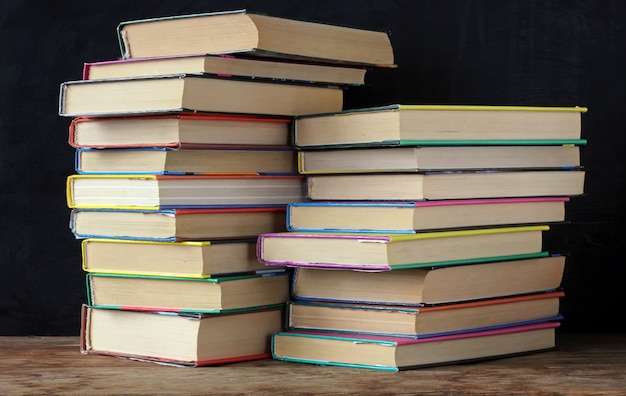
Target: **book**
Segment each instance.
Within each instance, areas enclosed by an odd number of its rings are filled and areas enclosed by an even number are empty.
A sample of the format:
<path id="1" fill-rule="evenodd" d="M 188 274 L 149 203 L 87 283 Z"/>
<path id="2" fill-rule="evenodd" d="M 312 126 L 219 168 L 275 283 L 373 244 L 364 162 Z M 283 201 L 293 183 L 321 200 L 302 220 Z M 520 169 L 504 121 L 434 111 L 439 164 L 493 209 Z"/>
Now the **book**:
<path id="1" fill-rule="evenodd" d="M 295 269 L 292 282 L 292 296 L 298 300 L 307 300 L 396 305 L 425 306 L 532 293 L 558 289 L 561 284 L 565 263 L 565 256 L 545 256 L 502 260 L 462 265 L 444 265 L 419 268 L 408 268 L 389 271 L 356 271 L 348 269 L 334 270 L 299 267 Z"/>
<path id="2" fill-rule="evenodd" d="M 300 332 L 292 331 L 275 333 L 272 337 L 272 357 L 278 360 L 322 365 L 354 367 L 393 371 L 440 365 L 466 363 L 552 350 L 556 348 L 556 329 L 560 322 L 544 322 L 540 323 L 451 335 L 418 339 L 367 335 L 331 334 L 311 332 Z"/>
<path id="3" fill-rule="evenodd" d="M 530 197 L 528 198 L 504 198 L 424 201 L 409 202 L 373 201 L 316 201 L 293 203 L 287 204 L 286 215 L 286 227 L 288 231 L 307 232 L 327 231 L 332 232 L 356 232 L 411 233 L 422 231 L 445 229 L 457 229 L 527 224 L 537 224 L 565 222 L 565 207 L 568 197 Z"/>
<path id="4" fill-rule="evenodd" d="M 419 172 L 457 170 L 516 169 L 567 168 L 580 167 L 580 146 L 574 145 L 529 146 L 427 146 L 336 149 L 298 151 L 298 171 L 302 174 L 326 174 L 349 173 Z"/>
<path id="5" fill-rule="evenodd" d="M 250 13 L 245 10 L 234 10 L 230 11 L 184 15 L 127 21 L 121 22 L 118 26 L 118 37 L 123 58 L 133 58 L 204 54 L 247 54 L 273 58 L 298 59 L 331 63 L 393 67 L 394 61 L 393 50 L 387 33 L 383 32 Z"/>
<path id="6" fill-rule="evenodd" d="M 77 173 L 127 173 L 171 174 L 234 173 L 283 174 L 297 174 L 297 156 L 295 151 L 291 149 L 275 149 L 271 150 L 250 148 L 244 149 L 183 149 L 160 148 L 129 148 L 125 149 L 77 149 L 75 155 L 75 169 Z"/>
<path id="7" fill-rule="evenodd" d="M 283 80 L 303 81 L 326 84 L 351 85 L 356 86 L 365 84 L 366 67 L 350 67 L 338 65 L 308 63 L 289 61 L 278 61 L 274 59 L 246 58 L 239 55 L 196 55 L 194 56 L 176 56 L 149 58 L 124 59 L 84 63 L 83 76 L 85 80 L 135 77 L 171 74 L 212 74 L 230 76 L 255 77 Z"/>
<path id="8" fill-rule="evenodd" d="M 151 175 L 107 174 L 94 175 L 75 174 L 67 177 L 67 203 L 70 208 L 111 208 L 150 209 L 218 207 L 283 206 L 289 203 L 305 200 L 305 186 L 302 176 L 298 175 Z"/>
<path id="9" fill-rule="evenodd" d="M 313 233 L 297 232 L 267 233 L 259 235 L 257 245 L 257 255 L 260 261 L 269 265 L 282 265 L 294 267 L 340 268 L 381 271 L 439 265 L 450 265 L 489 260 L 494 261 L 507 257 L 519 255 L 538 254 L 542 252 L 542 233 L 550 228 L 546 225 L 539 225 L 446 231 L 407 234 L 329 233 L 323 232 Z"/>
<path id="10" fill-rule="evenodd" d="M 68 81 L 60 84 L 59 115 L 67 117 L 173 113 L 187 111 L 195 112 L 236 113 L 255 115 L 293 116 L 323 111 L 339 111 L 343 105 L 343 90 L 337 87 L 279 82 L 274 80 L 244 79 L 190 75 L 181 74 L 120 79 L 88 80 Z"/>
<path id="11" fill-rule="evenodd" d="M 581 169 L 562 170 L 518 170 L 484 171 L 431 172 L 421 173 L 388 173 L 317 175 L 307 175 L 307 197 L 313 200 L 404 200 L 409 201 L 426 200 L 496 198 L 552 196 L 574 196 L 583 194 L 586 170 Z"/>
<path id="12" fill-rule="evenodd" d="M 581 114 L 588 110 L 583 107 L 494 106 L 442 105 L 396 105 L 345 110 L 328 114 L 313 114 L 296 117 L 294 124 L 294 144 L 299 148 L 347 147 L 358 146 L 441 145 L 492 145 L 515 144 L 562 144 L 563 140 L 572 140 L 573 144 L 581 139 Z"/>
<path id="13" fill-rule="evenodd" d="M 161 276 L 210 278 L 241 273 L 261 273 L 269 268 L 256 260 L 255 249 L 255 239 L 239 240 L 193 241 L 171 242 L 108 239 L 100 238 L 90 238 L 82 241 L 81 245 L 82 255 L 82 267 L 85 272 Z"/>
<path id="14" fill-rule="evenodd" d="M 500 297 L 491 299 L 420 307 L 312 301 L 291 301 L 287 303 L 286 322 L 286 330 L 322 331 L 396 336 L 401 337 L 421 338 L 474 331 L 552 320 L 562 320 L 559 310 L 559 299 L 565 295 L 562 291 L 536 293 L 511 297 Z"/>
<path id="15" fill-rule="evenodd" d="M 219 365 L 242 361 L 270 358 L 270 340 L 273 333 L 281 330 L 283 310 L 279 309 L 258 310 L 227 314 L 206 314 L 192 313 L 182 314 L 104 309 L 83 305 L 81 318 L 80 349 L 83 354 L 104 355 L 175 366 L 202 366 Z"/>
<path id="16" fill-rule="evenodd" d="M 130 274 L 86 273 L 88 305 L 96 307 L 115 309 L 203 313 L 236 312 L 240 310 L 278 305 L 282 305 L 289 300 L 289 273 L 282 271 L 204 278 L 138 275 Z"/>
<path id="17" fill-rule="evenodd" d="M 229 147 L 250 146 L 291 147 L 290 132 L 290 118 L 256 117 L 241 115 L 182 113 L 180 114 L 170 114 L 123 117 L 78 117 L 71 120 L 68 141 L 71 146 L 78 148 L 165 147 L 181 148 L 201 146 L 206 147 Z"/>
<path id="18" fill-rule="evenodd" d="M 248 238 L 256 239 L 259 234 L 266 232 L 280 232 L 286 230 L 284 207 L 243 207 L 239 208 L 181 209 L 146 210 L 118 209 L 73 209 L 70 214 L 70 230 L 78 239 L 91 238 L 146 240 L 159 241 L 181 241 L 196 240 L 203 241 L 219 239 Z"/>

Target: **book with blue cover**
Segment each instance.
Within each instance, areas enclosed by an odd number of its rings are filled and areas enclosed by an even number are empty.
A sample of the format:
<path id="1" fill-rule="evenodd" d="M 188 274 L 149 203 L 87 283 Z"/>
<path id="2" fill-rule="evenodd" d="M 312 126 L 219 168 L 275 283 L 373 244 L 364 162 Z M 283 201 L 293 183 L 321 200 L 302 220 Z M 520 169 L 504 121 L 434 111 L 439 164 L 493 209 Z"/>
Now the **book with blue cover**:
<path id="1" fill-rule="evenodd" d="M 411 233 L 447 229 L 455 229 L 526 224 L 540 224 L 565 222 L 565 206 L 570 197 L 530 197 L 528 198 L 502 198 L 422 201 L 316 201 L 289 203 L 286 209 L 286 226 L 288 231 L 303 232 L 357 232 L 380 233 Z"/>

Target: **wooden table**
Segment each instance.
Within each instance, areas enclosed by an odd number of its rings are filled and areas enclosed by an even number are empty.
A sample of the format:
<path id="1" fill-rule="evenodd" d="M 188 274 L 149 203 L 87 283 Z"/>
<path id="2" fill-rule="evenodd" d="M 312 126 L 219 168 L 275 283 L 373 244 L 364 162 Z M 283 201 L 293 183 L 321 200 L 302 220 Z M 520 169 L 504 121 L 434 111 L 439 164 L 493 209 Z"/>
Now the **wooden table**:
<path id="1" fill-rule="evenodd" d="M 79 394 L 83 395 L 102 394 L 152 395 L 163 394 L 236 394 L 267 395 L 392 394 L 513 395 L 626 395 L 626 334 L 599 335 L 595 334 L 559 334 L 556 340 L 561 350 L 486 362 L 419 369 L 395 373 L 375 370 L 320 366 L 275 361 L 270 359 L 253 362 L 237 363 L 219 367 L 185 368 L 171 367 L 104 356 L 80 355 L 77 337 L 0 337 L 0 395 L 41 394 Z"/>

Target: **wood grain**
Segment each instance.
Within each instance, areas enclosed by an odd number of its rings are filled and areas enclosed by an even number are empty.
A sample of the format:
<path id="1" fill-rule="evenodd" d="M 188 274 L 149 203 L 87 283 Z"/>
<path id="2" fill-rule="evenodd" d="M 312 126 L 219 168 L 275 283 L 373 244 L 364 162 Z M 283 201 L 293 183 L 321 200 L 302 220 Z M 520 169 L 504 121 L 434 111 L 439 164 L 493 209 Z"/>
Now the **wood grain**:
<path id="1" fill-rule="evenodd" d="M 0 395 L 47 394 L 61 395 L 78 394 L 92 395 L 111 394 L 144 395 L 178 394 L 263 395 L 298 395 L 369 394 L 472 395 L 496 394 L 503 395 L 622 395 L 626 393 L 626 334 L 560 334 L 558 338 L 559 350 L 531 355 L 478 363 L 411 370 L 397 373 L 372 370 L 320 366 L 267 360 L 232 364 L 218 367 L 186 368 L 171 367 L 104 356 L 80 355 L 78 337 L 0 337 Z"/>

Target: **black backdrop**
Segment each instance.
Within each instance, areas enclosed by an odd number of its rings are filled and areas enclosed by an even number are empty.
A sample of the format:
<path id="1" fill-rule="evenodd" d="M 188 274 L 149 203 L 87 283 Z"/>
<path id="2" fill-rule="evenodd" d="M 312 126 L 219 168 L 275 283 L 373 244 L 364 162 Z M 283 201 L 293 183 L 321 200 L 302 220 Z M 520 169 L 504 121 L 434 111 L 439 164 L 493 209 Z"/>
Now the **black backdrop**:
<path id="1" fill-rule="evenodd" d="M 4 0 L 0 3 L 0 206 L 0 335 L 77 335 L 79 330 L 79 305 L 85 301 L 84 275 L 80 267 L 80 244 L 69 231 L 64 185 L 66 176 L 73 173 L 73 151 L 66 142 L 69 120 L 57 116 L 58 91 L 60 82 L 81 79 L 82 62 L 117 59 L 120 55 L 115 30 L 118 22 L 131 19 L 245 8 L 271 15 L 389 32 L 399 68 L 368 73 L 368 85 L 348 90 L 345 108 L 396 103 L 413 104 L 462 104 L 588 106 L 589 112 L 583 115 L 583 136 L 589 142 L 582 152 L 582 161 L 589 170 L 585 195 L 573 198 L 567 207 L 568 224 L 555 226 L 545 236 L 546 249 L 568 255 L 563 285 L 566 293 L 561 305 L 565 318 L 560 332 L 624 331 L 622 312 L 625 259 L 621 255 L 625 237 L 622 228 L 625 213 L 624 174 L 626 162 L 623 153 L 626 119 L 626 58 L 626 1 L 531 1 L 379 0 L 345 1 L 312 0 L 214 1 L 136 1 Z"/>

